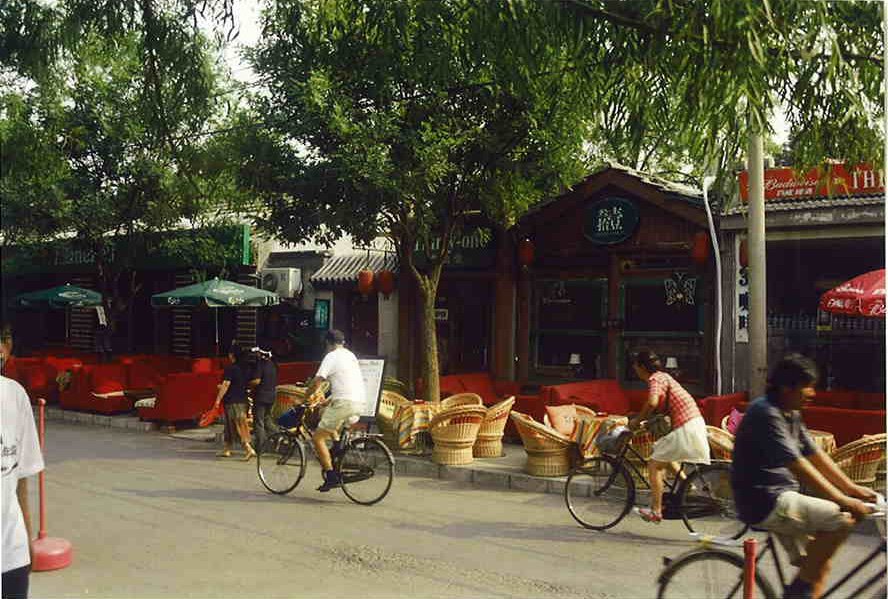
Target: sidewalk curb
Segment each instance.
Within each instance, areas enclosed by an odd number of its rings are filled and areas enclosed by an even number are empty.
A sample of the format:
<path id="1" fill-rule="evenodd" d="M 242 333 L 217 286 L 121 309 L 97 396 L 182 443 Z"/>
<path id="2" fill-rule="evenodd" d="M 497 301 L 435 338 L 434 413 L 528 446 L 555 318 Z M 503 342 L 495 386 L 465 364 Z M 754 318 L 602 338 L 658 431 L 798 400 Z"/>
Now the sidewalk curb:
<path id="1" fill-rule="evenodd" d="M 149 432 L 158 430 L 158 425 L 152 422 L 142 421 L 136 416 L 128 415 L 106 415 L 66 410 L 56 407 L 45 407 L 46 422 L 55 421 L 66 422 L 74 424 L 82 424 L 102 427 L 134 430 L 142 432 Z M 34 412 L 36 420 L 38 413 L 36 407 Z"/>

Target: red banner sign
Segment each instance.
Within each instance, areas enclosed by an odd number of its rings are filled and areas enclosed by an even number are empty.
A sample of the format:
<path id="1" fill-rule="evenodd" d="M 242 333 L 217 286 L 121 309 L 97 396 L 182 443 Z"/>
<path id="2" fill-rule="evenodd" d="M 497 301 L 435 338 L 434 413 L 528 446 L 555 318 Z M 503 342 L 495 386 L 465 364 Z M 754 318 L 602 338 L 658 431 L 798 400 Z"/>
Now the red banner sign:
<path id="1" fill-rule="evenodd" d="M 885 193 L 883 172 L 866 165 L 858 165 L 850 169 L 842 164 L 829 165 L 826 172 L 818 167 L 804 174 L 789 168 L 766 169 L 764 173 L 764 186 L 765 200 L 788 200 L 817 197 L 848 196 Z M 748 171 L 742 171 L 739 176 L 740 192 L 741 198 L 744 202 L 748 201 L 749 191 L 749 178 Z"/>

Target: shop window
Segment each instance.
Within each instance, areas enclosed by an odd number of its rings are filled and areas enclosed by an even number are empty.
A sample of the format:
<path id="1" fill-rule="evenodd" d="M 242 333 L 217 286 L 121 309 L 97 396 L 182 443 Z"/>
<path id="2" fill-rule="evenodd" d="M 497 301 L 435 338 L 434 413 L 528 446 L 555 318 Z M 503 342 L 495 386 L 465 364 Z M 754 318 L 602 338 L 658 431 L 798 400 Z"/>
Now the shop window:
<path id="1" fill-rule="evenodd" d="M 621 290 L 621 312 L 624 323 L 621 339 L 621 355 L 617 360 L 621 379 L 627 384 L 639 383 L 631 366 L 631 356 L 640 348 L 647 348 L 658 354 L 667 370 L 685 385 L 700 386 L 704 381 L 706 359 L 703 353 L 702 310 L 698 280 L 695 276 L 678 272 L 666 278 L 630 280 L 623 283 Z"/>
<path id="2" fill-rule="evenodd" d="M 678 276 L 659 280 L 627 283 L 624 287 L 625 323 L 623 328 L 627 331 L 645 332 L 652 331 L 698 331 L 700 327 L 700 306 L 698 300 L 697 281 L 695 277 Z"/>
<path id="3" fill-rule="evenodd" d="M 575 280 L 539 280 L 534 288 L 534 316 L 531 334 L 535 355 L 534 366 L 537 377 L 585 379 L 604 377 L 606 370 L 606 332 L 603 323 L 607 308 L 607 288 L 605 279 L 579 279 Z"/>

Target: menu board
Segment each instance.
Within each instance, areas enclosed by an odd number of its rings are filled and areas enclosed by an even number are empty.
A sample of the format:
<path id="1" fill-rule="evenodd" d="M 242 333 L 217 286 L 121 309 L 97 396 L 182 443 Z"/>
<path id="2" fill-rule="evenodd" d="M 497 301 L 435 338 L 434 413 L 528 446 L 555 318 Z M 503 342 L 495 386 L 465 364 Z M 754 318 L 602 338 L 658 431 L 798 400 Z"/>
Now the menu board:
<path id="1" fill-rule="evenodd" d="M 359 358 L 358 360 L 364 381 L 366 396 L 364 408 L 361 414 L 362 419 L 365 418 L 375 419 L 379 397 L 381 393 L 385 363 L 385 358 Z"/>

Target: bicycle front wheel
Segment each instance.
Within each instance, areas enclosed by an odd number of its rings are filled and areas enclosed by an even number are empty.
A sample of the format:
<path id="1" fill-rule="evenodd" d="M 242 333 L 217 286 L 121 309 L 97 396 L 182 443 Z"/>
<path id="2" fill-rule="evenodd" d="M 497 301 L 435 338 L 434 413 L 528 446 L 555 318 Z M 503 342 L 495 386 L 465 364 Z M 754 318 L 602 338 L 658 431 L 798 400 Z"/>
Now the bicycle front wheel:
<path id="1" fill-rule="evenodd" d="M 370 437 L 360 437 L 351 439 L 345 449 L 339 465 L 339 469 L 342 479 L 342 488 L 347 497 L 356 503 L 363 505 L 372 505 L 382 500 L 388 493 L 393 483 L 395 466 L 393 457 L 390 451 L 380 440 Z"/>
<path id="2" fill-rule="evenodd" d="M 634 484 L 629 474 L 621 464 L 609 458 L 601 456 L 588 460 L 570 474 L 565 485 L 564 495 L 568 510 L 576 521 L 586 528 L 602 531 L 612 527 L 624 518 L 634 504 L 635 494 Z"/>
<path id="3" fill-rule="evenodd" d="M 306 465 L 305 453 L 301 441 L 294 436 L 285 432 L 281 432 L 268 437 L 261 447 L 257 455 L 257 472 L 260 480 L 265 488 L 276 494 L 285 494 L 291 492 L 299 483 L 304 476 Z"/>
<path id="4" fill-rule="evenodd" d="M 744 560 L 740 555 L 720 550 L 707 550 L 690 553 L 668 565 L 659 578 L 658 599 L 741 599 L 743 595 L 743 576 Z M 771 586 L 757 571 L 755 579 L 756 585 L 755 598 L 760 599 L 778 599 Z"/>
<path id="5" fill-rule="evenodd" d="M 731 470 L 729 464 L 719 463 L 701 466 L 688 475 L 679 498 L 682 518 L 689 531 L 704 536 L 738 539 L 746 531 L 747 526 L 739 520 L 736 512 L 731 481 Z"/>

